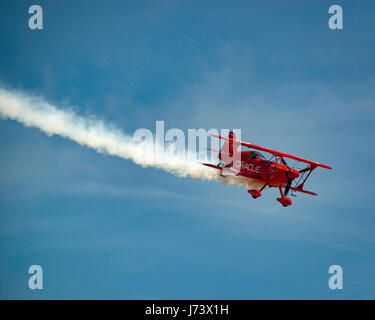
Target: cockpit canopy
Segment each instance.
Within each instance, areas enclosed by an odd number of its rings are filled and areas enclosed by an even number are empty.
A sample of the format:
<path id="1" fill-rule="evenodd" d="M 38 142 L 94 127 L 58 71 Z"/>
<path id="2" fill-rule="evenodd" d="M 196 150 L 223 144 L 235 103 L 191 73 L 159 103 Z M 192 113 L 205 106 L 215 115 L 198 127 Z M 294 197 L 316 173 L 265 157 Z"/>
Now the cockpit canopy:
<path id="1" fill-rule="evenodd" d="M 248 157 L 250 159 L 265 159 L 265 157 L 260 152 L 256 151 L 250 151 Z"/>

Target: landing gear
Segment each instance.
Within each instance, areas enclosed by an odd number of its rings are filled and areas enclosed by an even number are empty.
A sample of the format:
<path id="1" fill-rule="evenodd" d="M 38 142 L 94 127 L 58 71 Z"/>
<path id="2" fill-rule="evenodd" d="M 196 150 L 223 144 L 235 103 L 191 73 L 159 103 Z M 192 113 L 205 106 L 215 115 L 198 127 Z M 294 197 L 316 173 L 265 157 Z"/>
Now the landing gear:
<path id="1" fill-rule="evenodd" d="M 292 200 L 286 197 L 282 198 L 277 198 L 277 202 L 278 201 L 285 207 L 290 206 L 292 204 Z"/>
<path id="2" fill-rule="evenodd" d="M 256 189 L 254 189 L 248 190 L 248 193 L 255 199 L 261 196 L 261 192 L 268 184 L 268 182 L 266 183 L 262 186 L 260 190 Z"/>
<path id="3" fill-rule="evenodd" d="M 257 189 L 250 189 L 252 190 L 248 190 L 248 193 L 255 199 L 261 196 L 261 191 Z"/>
<path id="4" fill-rule="evenodd" d="M 284 207 L 290 206 L 292 204 L 292 200 L 284 196 L 281 185 L 279 188 L 281 196 L 281 198 L 277 198 L 277 201 L 281 203 Z"/>
<path id="5" fill-rule="evenodd" d="M 277 198 L 277 201 L 281 203 L 284 207 L 290 206 L 292 204 L 292 200 L 285 196 L 284 194 L 281 186 L 279 186 L 279 188 L 281 196 L 280 198 Z M 262 193 L 261 192 L 268 184 L 267 182 L 265 185 L 264 184 L 260 190 L 256 189 L 254 189 L 248 190 L 248 193 L 255 199 L 259 198 L 260 197 Z"/>

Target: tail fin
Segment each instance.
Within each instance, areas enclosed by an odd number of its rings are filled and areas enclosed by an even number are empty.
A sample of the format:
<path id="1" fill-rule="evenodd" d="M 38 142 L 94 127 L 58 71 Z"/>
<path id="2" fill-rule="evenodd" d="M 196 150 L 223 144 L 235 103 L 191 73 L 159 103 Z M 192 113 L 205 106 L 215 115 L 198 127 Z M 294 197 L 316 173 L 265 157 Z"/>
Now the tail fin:
<path id="1" fill-rule="evenodd" d="M 235 143 L 232 141 L 225 140 L 223 146 L 219 152 L 218 158 L 225 164 L 230 164 L 233 160 L 233 154 L 237 152 L 238 152 L 239 143 Z M 234 132 L 230 130 L 228 137 L 229 138 L 235 140 L 236 140 L 236 136 Z"/>

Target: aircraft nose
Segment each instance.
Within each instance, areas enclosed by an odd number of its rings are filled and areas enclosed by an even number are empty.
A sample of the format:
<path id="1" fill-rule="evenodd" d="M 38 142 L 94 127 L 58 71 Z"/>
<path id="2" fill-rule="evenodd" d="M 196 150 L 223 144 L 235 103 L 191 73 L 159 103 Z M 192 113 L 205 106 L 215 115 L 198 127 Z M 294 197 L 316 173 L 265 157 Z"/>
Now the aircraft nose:
<path id="1" fill-rule="evenodd" d="M 298 178 L 300 176 L 299 172 L 294 169 L 290 168 L 290 171 L 288 172 L 288 176 L 293 179 Z"/>

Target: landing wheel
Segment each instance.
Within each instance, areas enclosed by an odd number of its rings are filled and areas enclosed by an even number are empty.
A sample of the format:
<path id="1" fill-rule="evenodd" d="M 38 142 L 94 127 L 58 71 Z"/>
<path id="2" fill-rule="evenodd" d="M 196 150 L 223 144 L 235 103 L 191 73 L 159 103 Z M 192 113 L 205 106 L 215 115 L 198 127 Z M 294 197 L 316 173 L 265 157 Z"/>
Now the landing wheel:
<path id="1" fill-rule="evenodd" d="M 277 198 L 277 201 L 281 203 L 283 206 L 284 207 L 290 206 L 292 204 L 292 200 L 286 197 L 282 197 L 284 198 Z"/>
<path id="2" fill-rule="evenodd" d="M 257 189 L 250 189 L 252 190 L 248 190 L 248 192 L 253 198 L 254 199 L 255 199 L 261 196 L 261 191 L 260 191 Z"/>

